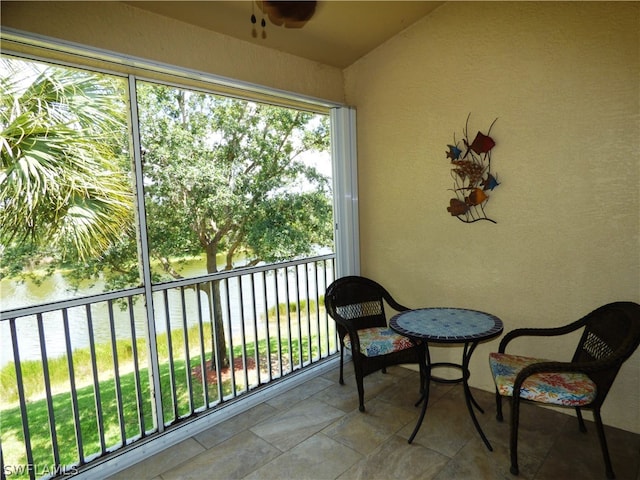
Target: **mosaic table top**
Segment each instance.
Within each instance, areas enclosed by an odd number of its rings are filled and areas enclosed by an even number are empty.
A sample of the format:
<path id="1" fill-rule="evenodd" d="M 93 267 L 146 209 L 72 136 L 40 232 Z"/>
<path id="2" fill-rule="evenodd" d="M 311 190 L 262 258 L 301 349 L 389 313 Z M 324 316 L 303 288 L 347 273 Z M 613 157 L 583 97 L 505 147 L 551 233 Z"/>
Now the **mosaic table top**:
<path id="1" fill-rule="evenodd" d="M 499 318 L 491 314 L 474 310 L 459 308 L 425 308 L 402 312 L 394 316 L 390 322 L 391 328 L 402 334 L 410 337 L 426 339 L 428 341 L 439 343 L 456 343 L 485 340 L 499 335 L 503 329 L 503 323 Z"/>

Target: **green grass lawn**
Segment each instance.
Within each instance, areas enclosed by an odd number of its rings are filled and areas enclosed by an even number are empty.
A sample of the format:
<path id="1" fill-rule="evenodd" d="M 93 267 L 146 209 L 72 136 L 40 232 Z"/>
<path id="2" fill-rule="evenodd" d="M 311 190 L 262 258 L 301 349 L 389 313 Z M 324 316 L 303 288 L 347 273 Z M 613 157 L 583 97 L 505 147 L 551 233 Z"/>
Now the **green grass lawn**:
<path id="1" fill-rule="evenodd" d="M 102 422 L 98 420 L 95 389 L 90 377 L 83 377 L 82 387 L 76 388 L 82 452 L 80 452 L 76 436 L 72 399 L 68 386 L 68 372 L 65 360 L 50 367 L 56 390 L 67 384 L 67 391 L 53 395 L 52 405 L 61 465 L 77 464 L 80 459 L 103 453 L 103 448 L 113 448 L 122 445 L 117 398 L 116 381 L 113 375 L 113 365 L 108 361 L 101 365 L 99 387 L 100 405 L 102 409 Z M 173 401 L 170 366 L 167 358 L 161 355 L 160 378 L 164 420 L 166 424 L 174 423 L 179 417 L 191 414 L 192 410 L 204 407 L 204 391 L 201 376 L 195 374 L 195 369 L 202 364 L 199 356 L 190 357 L 190 376 L 192 384 L 192 407 L 187 382 L 187 365 L 184 359 L 174 360 L 175 405 Z M 139 369 L 141 410 L 138 410 L 138 399 L 134 372 L 132 364 L 118 377 L 123 409 L 122 416 L 126 439 L 139 438 L 143 433 L 140 429 L 141 422 L 147 431 L 154 430 L 148 368 Z M 27 400 L 27 413 L 34 465 L 55 465 L 50 434 L 48 405 L 45 399 Z M 0 411 L 0 435 L 5 465 L 10 466 L 27 464 L 20 408 L 15 405 Z M 309 340 L 302 341 L 302 350 L 295 339 L 292 344 L 291 353 L 294 368 L 299 364 L 301 350 L 304 362 L 309 360 Z M 34 383 L 30 388 L 37 391 L 39 381 L 32 376 L 43 375 L 34 367 L 28 367 L 24 382 Z M 261 340 L 258 345 L 261 368 L 267 367 L 267 340 Z M 218 385 L 211 382 L 208 386 L 208 399 L 210 404 L 219 401 Z M 244 372 L 236 376 L 235 389 L 238 394 L 246 390 Z M 222 385 L 222 397 L 233 394 L 232 380 L 225 380 Z M 281 358 L 289 358 L 288 339 L 282 339 Z M 247 345 L 246 359 L 255 358 L 255 343 Z M 184 358 L 184 350 L 174 343 L 174 358 Z M 74 365 L 79 358 L 90 362 L 90 356 L 84 358 L 84 353 L 74 351 Z M 242 358 L 242 346 L 234 348 L 234 358 Z M 271 354 L 275 354 L 277 338 L 271 338 Z M 313 340 L 312 355 L 317 356 L 317 344 Z M 27 475 L 11 475 L 11 478 L 27 478 Z M 132 363 L 130 359 L 123 361 L 119 355 L 120 363 Z M 103 432 L 104 444 L 101 444 L 100 428 Z"/>

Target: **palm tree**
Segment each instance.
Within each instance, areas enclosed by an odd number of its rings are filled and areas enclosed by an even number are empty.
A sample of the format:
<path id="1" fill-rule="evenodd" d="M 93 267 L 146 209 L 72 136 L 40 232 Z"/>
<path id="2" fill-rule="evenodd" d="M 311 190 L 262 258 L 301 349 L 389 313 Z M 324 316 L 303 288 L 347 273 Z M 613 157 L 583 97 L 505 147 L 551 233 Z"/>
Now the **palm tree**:
<path id="1" fill-rule="evenodd" d="M 0 243 L 4 248 L 18 244 L 46 245 L 61 254 L 82 259 L 99 256 L 133 226 L 133 193 L 128 173 L 128 132 L 126 119 L 123 82 L 107 76 L 20 60 L 5 56 L 0 61 Z"/>

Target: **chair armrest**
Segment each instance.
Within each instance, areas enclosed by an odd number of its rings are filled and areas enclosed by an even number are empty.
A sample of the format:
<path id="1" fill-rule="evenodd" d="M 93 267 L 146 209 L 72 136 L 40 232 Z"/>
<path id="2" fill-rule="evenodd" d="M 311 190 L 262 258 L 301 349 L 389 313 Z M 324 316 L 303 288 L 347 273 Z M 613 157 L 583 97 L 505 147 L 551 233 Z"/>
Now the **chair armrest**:
<path id="1" fill-rule="evenodd" d="M 543 328 L 522 328 L 513 330 L 507 333 L 502 339 L 499 345 L 499 353 L 504 353 L 509 342 L 516 338 L 524 336 L 544 336 L 548 337 L 553 336 L 558 336 L 567 334 L 579 329 L 585 325 L 585 320 L 584 318 L 567 325 L 559 327 Z"/>
<path id="2" fill-rule="evenodd" d="M 409 308 L 396 302 L 391 296 L 387 296 L 385 295 L 384 297 L 389 306 L 398 312 L 410 310 Z"/>

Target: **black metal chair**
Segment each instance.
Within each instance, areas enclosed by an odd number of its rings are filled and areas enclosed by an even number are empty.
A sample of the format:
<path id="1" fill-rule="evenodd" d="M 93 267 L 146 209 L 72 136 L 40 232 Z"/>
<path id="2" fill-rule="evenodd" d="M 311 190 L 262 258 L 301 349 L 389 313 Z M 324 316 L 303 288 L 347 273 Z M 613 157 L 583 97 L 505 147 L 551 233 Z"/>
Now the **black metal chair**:
<path id="1" fill-rule="evenodd" d="M 575 322 L 558 328 L 526 328 L 514 330 L 505 335 L 499 346 L 499 353 L 490 353 L 490 364 L 496 387 L 497 420 L 502 421 L 502 396 L 511 396 L 511 425 L 510 438 L 511 474 L 518 475 L 517 450 L 520 399 L 575 408 L 577 415 L 580 431 L 587 432 L 581 413 L 582 409 L 592 410 L 604 460 L 607 478 L 615 478 L 607 446 L 600 410 L 621 366 L 633 353 L 640 343 L 640 305 L 632 302 L 617 302 L 602 306 Z M 549 337 L 566 334 L 584 328 L 576 350 L 570 362 L 560 362 L 506 354 L 506 347 L 515 338 L 525 336 Z"/>
<path id="2" fill-rule="evenodd" d="M 343 370 L 344 354 L 345 348 L 351 351 L 359 397 L 359 411 L 365 411 L 363 378 L 379 369 L 386 373 L 386 367 L 399 364 L 409 364 L 416 363 L 420 364 L 421 392 L 424 388 L 425 344 L 416 343 L 388 328 L 384 305 L 385 303 L 396 311 L 408 310 L 408 308 L 396 302 L 385 288 L 373 280 L 358 276 L 348 276 L 335 280 L 327 289 L 325 295 L 325 305 L 328 313 L 336 323 L 340 344 L 340 384 L 344 385 Z"/>

